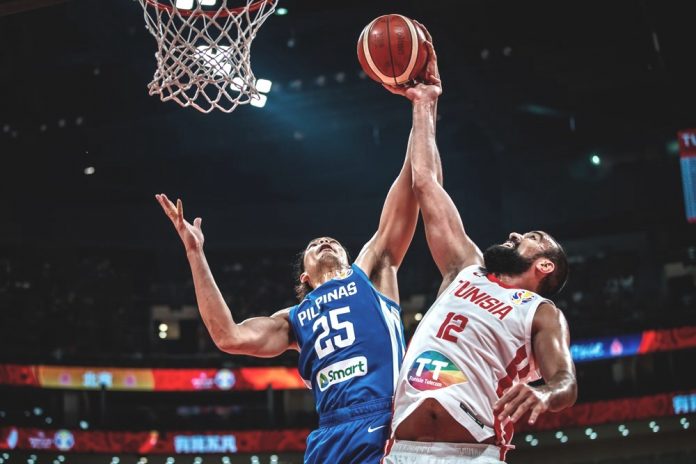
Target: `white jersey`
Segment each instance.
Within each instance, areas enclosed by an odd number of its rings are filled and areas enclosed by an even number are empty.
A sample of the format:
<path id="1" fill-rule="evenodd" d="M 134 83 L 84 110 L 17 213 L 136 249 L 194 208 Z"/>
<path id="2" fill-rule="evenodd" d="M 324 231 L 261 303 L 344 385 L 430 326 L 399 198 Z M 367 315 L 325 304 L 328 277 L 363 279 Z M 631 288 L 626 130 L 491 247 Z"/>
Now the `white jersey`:
<path id="1" fill-rule="evenodd" d="M 533 355 L 531 343 L 532 321 L 537 308 L 542 302 L 550 302 L 533 292 L 507 287 L 483 268 L 475 265 L 463 269 L 435 302 L 421 321 L 406 352 L 396 388 L 391 433 L 427 398 L 434 398 L 479 442 L 496 435 L 496 445 L 506 448 L 512 436 L 512 422 L 501 424 L 493 414 L 493 405 L 509 387 L 518 382 L 528 382 L 540 378 Z"/>

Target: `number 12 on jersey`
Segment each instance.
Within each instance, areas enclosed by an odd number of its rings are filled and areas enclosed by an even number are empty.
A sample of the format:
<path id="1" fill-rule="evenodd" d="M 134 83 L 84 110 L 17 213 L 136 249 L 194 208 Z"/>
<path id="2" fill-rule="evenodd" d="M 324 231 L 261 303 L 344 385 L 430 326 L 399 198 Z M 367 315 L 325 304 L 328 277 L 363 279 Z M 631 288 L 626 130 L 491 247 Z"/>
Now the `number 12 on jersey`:
<path id="1" fill-rule="evenodd" d="M 465 328 L 468 322 L 468 318 L 460 314 L 457 314 L 453 312 L 449 312 L 437 333 L 436 337 L 445 340 L 456 343 L 457 339 L 455 334 L 462 332 Z"/>

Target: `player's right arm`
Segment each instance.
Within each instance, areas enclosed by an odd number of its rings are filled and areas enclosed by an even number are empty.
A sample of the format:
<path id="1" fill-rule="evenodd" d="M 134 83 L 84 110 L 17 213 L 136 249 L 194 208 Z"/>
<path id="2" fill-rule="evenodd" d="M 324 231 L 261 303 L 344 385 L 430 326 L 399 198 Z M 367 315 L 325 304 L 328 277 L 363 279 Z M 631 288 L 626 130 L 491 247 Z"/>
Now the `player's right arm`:
<path id="1" fill-rule="evenodd" d="M 413 102 L 413 119 L 412 186 L 422 212 L 427 241 L 434 260 L 443 277 L 443 288 L 449 284 L 464 267 L 474 264 L 483 265 L 482 253 L 466 233 L 459 213 L 453 201 L 442 185 L 442 169 L 435 135 L 437 111 L 437 102 L 442 90 L 437 65 L 437 58 L 429 36 L 423 27 L 428 38 L 429 60 L 421 83 L 407 89 L 386 86 L 392 92 L 408 97 Z"/>
<path id="2" fill-rule="evenodd" d="M 201 227 L 202 219 L 197 217 L 192 224 L 184 219 L 182 202 L 178 199 L 176 205 L 163 194 L 158 194 L 156 198 L 175 227 L 184 245 L 192 273 L 198 307 L 204 323 L 213 341 L 220 350 L 232 354 L 240 354 L 261 357 L 271 357 L 276 356 L 292 348 L 297 350 L 289 318 L 290 307 L 277 312 L 269 317 L 257 317 L 248 319 L 240 323 L 236 323 L 217 286 L 203 251 L 204 238 Z"/>

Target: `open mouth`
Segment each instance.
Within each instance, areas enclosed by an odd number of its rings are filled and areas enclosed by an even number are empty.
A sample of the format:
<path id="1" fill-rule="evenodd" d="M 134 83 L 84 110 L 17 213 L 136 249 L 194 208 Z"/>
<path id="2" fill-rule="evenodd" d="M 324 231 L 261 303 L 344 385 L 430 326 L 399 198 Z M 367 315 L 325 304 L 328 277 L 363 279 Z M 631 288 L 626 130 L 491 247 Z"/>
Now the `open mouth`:
<path id="1" fill-rule="evenodd" d="M 320 253 L 326 250 L 329 250 L 333 251 L 333 250 L 332 246 L 328 244 L 325 244 L 321 246 L 320 245 L 319 252 Z"/>
<path id="2" fill-rule="evenodd" d="M 507 241 L 503 243 L 502 246 L 510 248 L 515 248 L 515 244 L 514 243 L 510 241 Z"/>

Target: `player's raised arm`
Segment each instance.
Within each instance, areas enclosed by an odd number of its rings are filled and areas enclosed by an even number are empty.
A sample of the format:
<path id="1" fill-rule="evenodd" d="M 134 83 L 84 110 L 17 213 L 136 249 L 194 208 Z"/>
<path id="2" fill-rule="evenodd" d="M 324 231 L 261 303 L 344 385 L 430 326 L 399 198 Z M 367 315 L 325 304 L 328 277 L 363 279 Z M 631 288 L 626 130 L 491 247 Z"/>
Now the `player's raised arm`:
<path id="1" fill-rule="evenodd" d="M 202 219 L 197 217 L 192 224 L 184 219 L 182 202 L 178 199 L 176 205 L 163 194 L 158 194 L 156 198 L 175 227 L 185 247 L 192 273 L 198 307 L 204 323 L 217 347 L 221 350 L 233 354 L 241 354 L 262 357 L 271 357 L 276 356 L 291 348 L 296 348 L 293 338 L 289 318 L 289 309 L 279 311 L 269 317 L 250 318 L 240 323 L 236 323 L 217 286 L 203 251 L 204 238 L 201 227 Z"/>
<path id="2" fill-rule="evenodd" d="M 425 226 L 426 236 L 432 256 L 444 279 L 443 285 L 448 284 L 462 268 L 472 264 L 483 264 L 482 253 L 466 233 L 459 213 L 451 198 L 442 186 L 442 169 L 435 136 L 437 101 L 442 91 L 437 64 L 437 59 L 432 43 L 428 40 L 429 59 L 423 78 L 424 83 L 417 84 L 407 89 L 391 87 L 386 87 L 392 92 L 409 98 L 413 104 L 412 164 L 413 178 L 413 189 L 421 209 Z"/>
<path id="3" fill-rule="evenodd" d="M 370 278 L 377 289 L 396 302 L 399 302 L 398 286 L 396 274 L 414 235 L 418 216 L 418 205 L 412 189 L 412 169 L 411 165 L 412 139 L 412 133 L 410 134 L 404 163 L 398 176 L 390 188 L 384 203 L 380 218 L 377 232 L 365 245 L 358 256 L 355 262 Z"/>

